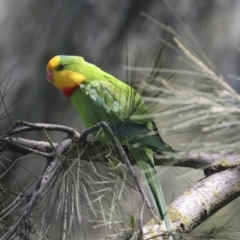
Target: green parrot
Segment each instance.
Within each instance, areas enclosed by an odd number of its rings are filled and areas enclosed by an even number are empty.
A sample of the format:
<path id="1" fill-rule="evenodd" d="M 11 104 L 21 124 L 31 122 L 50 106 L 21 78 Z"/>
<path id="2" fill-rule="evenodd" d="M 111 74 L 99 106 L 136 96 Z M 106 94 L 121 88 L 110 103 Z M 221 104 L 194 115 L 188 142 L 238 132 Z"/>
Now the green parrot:
<path id="1" fill-rule="evenodd" d="M 156 173 L 153 156 L 153 152 L 157 153 L 173 151 L 171 147 L 165 143 L 159 135 L 155 124 L 152 118 L 134 118 L 133 116 L 149 115 L 151 113 L 149 109 L 142 99 L 138 92 L 125 83 L 105 72 L 96 66 L 85 61 L 83 57 L 75 56 L 68 56 L 60 55 L 52 58 L 47 65 L 47 79 L 63 92 L 64 95 L 68 98 L 82 118 L 86 128 L 89 128 L 102 121 L 107 122 L 122 144 L 128 147 L 134 160 L 144 174 L 149 185 L 150 194 L 154 200 L 155 205 L 161 218 L 164 219 L 165 214 L 163 211 L 165 204 L 159 179 Z M 104 144 L 105 134 L 100 134 L 97 139 Z"/>

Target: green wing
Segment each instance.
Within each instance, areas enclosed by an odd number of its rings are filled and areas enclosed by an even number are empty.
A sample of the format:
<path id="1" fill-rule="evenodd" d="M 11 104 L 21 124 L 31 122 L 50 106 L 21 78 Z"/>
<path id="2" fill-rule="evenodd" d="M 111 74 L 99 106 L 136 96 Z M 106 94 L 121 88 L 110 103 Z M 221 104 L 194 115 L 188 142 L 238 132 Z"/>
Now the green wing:
<path id="1" fill-rule="evenodd" d="M 100 114 L 102 122 L 104 120 L 113 125 L 123 122 L 125 123 L 131 121 L 132 123 L 136 123 L 146 125 L 149 119 L 139 120 L 131 120 L 131 116 L 135 114 L 148 114 L 149 110 L 142 100 L 140 96 L 136 91 L 126 84 L 117 79 L 113 78 L 113 79 L 105 76 L 105 80 L 97 80 L 81 85 L 74 93 L 70 98 L 70 100 L 73 104 L 83 119 L 86 126 L 93 123 L 92 114 L 90 113 L 96 113 L 95 117 L 99 115 L 99 113 L 104 113 L 104 116 Z M 96 123 L 100 119 L 97 119 Z"/>

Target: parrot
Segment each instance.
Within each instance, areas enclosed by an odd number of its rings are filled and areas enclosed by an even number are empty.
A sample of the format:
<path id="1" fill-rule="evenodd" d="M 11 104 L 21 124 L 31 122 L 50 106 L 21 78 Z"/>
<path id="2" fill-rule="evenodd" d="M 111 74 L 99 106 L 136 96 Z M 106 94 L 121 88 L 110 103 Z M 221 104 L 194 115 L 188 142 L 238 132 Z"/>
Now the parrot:
<path id="1" fill-rule="evenodd" d="M 93 64 L 87 62 L 83 57 L 77 56 L 58 55 L 52 58 L 48 63 L 46 69 L 46 73 L 48 81 L 54 84 L 70 101 L 81 117 L 86 128 L 90 128 L 98 123 L 103 121 L 107 123 L 122 145 L 127 146 L 132 157 L 140 170 L 145 176 L 150 194 L 153 199 L 153 203 L 157 209 L 159 215 L 163 220 L 165 213 L 163 211 L 165 204 L 159 178 L 158 178 L 154 162 L 154 153 L 160 154 L 163 152 L 173 152 L 172 148 L 166 143 L 163 140 L 158 133 L 156 125 L 152 117 L 135 118 L 132 116 L 139 116 L 144 115 L 151 116 L 151 112 L 136 89 L 132 88 L 131 86 L 99 68 Z M 106 136 L 99 134 L 97 139 L 102 143 L 104 143 Z"/>

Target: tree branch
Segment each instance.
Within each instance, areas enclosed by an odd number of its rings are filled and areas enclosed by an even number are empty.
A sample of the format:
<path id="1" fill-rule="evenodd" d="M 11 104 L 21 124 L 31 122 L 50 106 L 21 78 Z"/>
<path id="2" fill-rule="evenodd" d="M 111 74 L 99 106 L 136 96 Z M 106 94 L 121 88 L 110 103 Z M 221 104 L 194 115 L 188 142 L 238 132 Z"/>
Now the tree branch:
<path id="1" fill-rule="evenodd" d="M 209 168 L 213 171 L 217 171 L 222 170 L 228 168 L 232 168 L 240 165 L 240 154 L 223 154 L 201 153 L 197 153 L 193 151 L 189 152 L 177 152 L 171 156 L 170 155 L 162 156 L 156 155 L 154 159 L 156 166 L 170 166 L 185 167 L 197 169 L 204 169 Z M 53 150 L 49 142 L 31 140 L 23 138 L 5 136 L 5 137 L 0 138 L 0 152 L 4 151 L 15 152 L 25 154 L 34 153 L 41 156 L 46 156 L 41 153 L 49 153 Z M 95 152 L 91 145 L 88 147 L 91 148 L 91 154 L 93 157 L 95 153 L 96 155 L 95 161 L 97 161 L 97 153 L 102 152 L 106 150 L 105 146 L 99 146 L 98 150 Z M 81 155 L 84 159 L 88 160 L 89 153 Z M 54 146 L 57 146 L 57 143 L 53 143 Z M 51 128 L 54 129 L 54 127 Z"/>
<path id="2" fill-rule="evenodd" d="M 232 169 L 228 169 L 224 171 L 211 175 L 200 181 L 193 186 L 188 188 L 168 206 L 168 213 L 171 226 L 172 232 L 178 235 L 182 233 L 188 233 L 190 232 L 199 225 L 219 210 L 235 199 L 240 196 L 240 183 L 239 185 L 240 173 L 239 168 Z M 155 239 L 163 239 L 162 236 L 167 234 L 166 224 L 162 223 L 158 225 L 153 218 L 151 221 L 144 226 L 143 230 L 145 234 L 143 239 L 148 239 L 152 237 L 159 237 Z"/>

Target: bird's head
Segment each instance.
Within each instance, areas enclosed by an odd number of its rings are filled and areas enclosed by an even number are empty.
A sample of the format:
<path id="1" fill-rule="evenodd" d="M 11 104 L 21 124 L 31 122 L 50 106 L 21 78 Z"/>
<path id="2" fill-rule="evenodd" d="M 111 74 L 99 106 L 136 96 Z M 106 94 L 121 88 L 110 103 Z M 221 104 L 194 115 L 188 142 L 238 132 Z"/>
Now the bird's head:
<path id="1" fill-rule="evenodd" d="M 69 98 L 78 87 L 85 81 L 86 77 L 82 72 L 82 65 L 83 61 L 84 61 L 82 57 L 74 56 L 68 56 L 60 55 L 52 58 L 48 63 L 46 68 L 48 81 L 52 83 L 63 92 L 65 96 Z"/>

